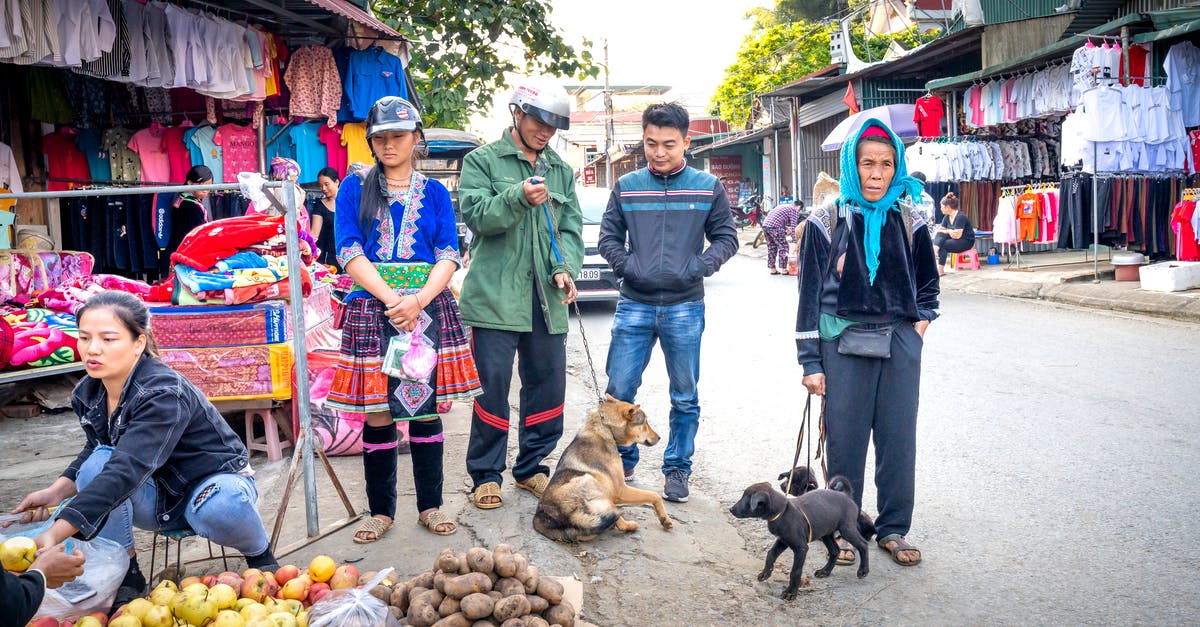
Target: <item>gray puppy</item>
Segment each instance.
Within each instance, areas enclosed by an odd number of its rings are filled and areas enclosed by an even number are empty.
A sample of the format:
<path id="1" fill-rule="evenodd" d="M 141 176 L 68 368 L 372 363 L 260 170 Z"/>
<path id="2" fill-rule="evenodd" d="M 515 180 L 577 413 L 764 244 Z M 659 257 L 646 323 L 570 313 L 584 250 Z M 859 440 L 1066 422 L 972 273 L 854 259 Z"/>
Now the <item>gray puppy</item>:
<path id="1" fill-rule="evenodd" d="M 858 552 L 862 559 L 857 572 L 859 579 L 868 575 L 867 540 L 858 529 L 859 509 L 853 500 L 850 481 L 840 476 L 835 476 L 829 482 L 829 488 L 810 491 L 796 497 L 788 497 L 766 482 L 754 484 L 746 488 L 741 498 L 729 511 L 737 518 L 761 518 L 768 521 L 768 529 L 777 539 L 768 551 L 764 568 L 758 575 L 758 581 L 765 581 L 770 577 L 776 560 L 788 547 L 793 551 L 794 559 L 788 585 L 782 596 L 786 600 L 794 599 L 801 581 L 803 568 L 810 541 L 820 538 L 828 552 L 828 560 L 824 567 L 814 572 L 815 577 L 828 577 L 835 565 L 839 553 L 834 532 L 839 532 Z"/>

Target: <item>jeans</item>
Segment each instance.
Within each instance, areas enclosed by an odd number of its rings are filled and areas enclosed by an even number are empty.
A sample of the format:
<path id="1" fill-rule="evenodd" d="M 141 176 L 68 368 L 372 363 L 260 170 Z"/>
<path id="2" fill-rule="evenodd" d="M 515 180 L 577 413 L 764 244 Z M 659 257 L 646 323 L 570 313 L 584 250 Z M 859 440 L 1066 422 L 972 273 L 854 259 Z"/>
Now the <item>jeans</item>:
<path id="1" fill-rule="evenodd" d="M 160 521 L 157 516 L 157 489 L 153 481 L 149 480 L 137 487 L 129 499 L 117 505 L 112 511 L 98 535 L 118 543 L 128 549 L 133 549 L 133 527 L 153 531 L 167 531 L 191 528 L 196 534 L 221 545 L 231 547 L 246 555 L 259 555 L 268 549 L 269 541 L 261 519 L 255 507 L 257 492 L 253 479 L 232 473 L 223 473 L 210 476 L 199 483 L 188 496 L 190 504 L 183 520 Z M 82 492 L 100 473 L 112 454 L 112 447 L 98 446 L 80 467 L 76 479 L 77 488 Z M 207 490 L 207 496 L 201 496 Z"/>
<path id="2" fill-rule="evenodd" d="M 703 300 L 664 306 L 647 305 L 622 296 L 619 301 L 614 318 L 606 368 L 608 380 L 607 393 L 618 399 L 628 402 L 634 401 L 655 344 L 659 343 L 664 356 L 669 379 L 670 411 L 668 443 L 663 458 L 662 471 L 682 470 L 690 474 L 700 413 L 697 390 L 699 374 L 701 339 L 705 325 L 705 309 Z M 619 447 L 626 473 L 632 471 L 639 458 L 637 445 Z"/>

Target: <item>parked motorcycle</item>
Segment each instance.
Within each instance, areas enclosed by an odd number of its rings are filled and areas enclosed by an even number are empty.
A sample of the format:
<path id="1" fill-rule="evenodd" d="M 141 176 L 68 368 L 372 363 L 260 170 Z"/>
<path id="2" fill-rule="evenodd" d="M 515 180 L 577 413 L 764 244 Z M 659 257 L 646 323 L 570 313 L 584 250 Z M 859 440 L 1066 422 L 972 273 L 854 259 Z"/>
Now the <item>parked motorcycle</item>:
<path id="1" fill-rule="evenodd" d="M 762 209 L 760 197 L 756 194 L 751 196 L 735 207 L 730 208 L 733 214 L 735 224 L 739 229 L 753 224 L 760 226 L 765 213 Z"/>

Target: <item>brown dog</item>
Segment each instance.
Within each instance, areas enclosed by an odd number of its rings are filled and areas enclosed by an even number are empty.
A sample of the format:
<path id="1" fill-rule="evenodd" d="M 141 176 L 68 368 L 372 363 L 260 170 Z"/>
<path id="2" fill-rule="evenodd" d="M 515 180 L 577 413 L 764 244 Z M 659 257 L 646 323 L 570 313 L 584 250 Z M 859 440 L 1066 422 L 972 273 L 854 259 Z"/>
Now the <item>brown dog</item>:
<path id="1" fill-rule="evenodd" d="M 587 419 L 569 446 L 564 450 L 549 484 L 540 499 L 533 521 L 534 528 L 544 536 L 557 541 L 585 541 L 593 539 L 614 525 L 624 533 L 638 530 L 638 524 L 624 519 L 621 515 L 620 505 L 652 504 L 662 526 L 669 530 L 673 525 L 660 495 L 655 492 L 633 488 L 625 484 L 622 464 L 617 447 L 639 443 L 648 446 L 656 445 L 661 437 L 648 425 L 645 414 L 638 405 L 627 403 L 606 395 L 606 399 Z"/>

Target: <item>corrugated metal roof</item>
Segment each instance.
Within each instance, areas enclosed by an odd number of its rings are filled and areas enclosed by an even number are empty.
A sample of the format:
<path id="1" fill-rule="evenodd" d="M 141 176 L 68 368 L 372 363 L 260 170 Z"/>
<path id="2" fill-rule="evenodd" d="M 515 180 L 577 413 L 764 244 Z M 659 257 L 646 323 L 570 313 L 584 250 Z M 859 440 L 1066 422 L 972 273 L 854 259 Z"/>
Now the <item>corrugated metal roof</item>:
<path id="1" fill-rule="evenodd" d="M 985 24 L 995 24 L 1029 19 L 1048 16 L 1056 14 L 1055 8 L 1064 4 L 1064 0 L 980 0 L 980 4 L 983 11 Z M 1088 4 L 1097 0 L 1086 0 L 1084 4 Z"/>
<path id="2" fill-rule="evenodd" d="M 346 0 L 305 0 L 310 3 L 351 20 L 389 37 L 402 38 L 401 34 L 385 24 L 366 11 Z"/>

